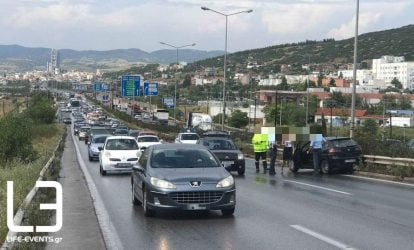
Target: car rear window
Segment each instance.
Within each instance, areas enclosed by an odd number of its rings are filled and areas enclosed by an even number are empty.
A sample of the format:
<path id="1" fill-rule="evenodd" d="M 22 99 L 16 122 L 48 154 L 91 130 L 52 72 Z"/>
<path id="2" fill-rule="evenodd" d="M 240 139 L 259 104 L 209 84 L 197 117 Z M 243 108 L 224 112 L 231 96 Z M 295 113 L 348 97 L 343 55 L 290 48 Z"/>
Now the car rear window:
<path id="1" fill-rule="evenodd" d="M 94 138 L 93 143 L 103 143 L 101 144 L 105 143 L 107 137 L 103 136 L 101 137 Z"/>
<path id="2" fill-rule="evenodd" d="M 151 159 L 151 166 L 154 168 L 200 168 L 221 167 L 210 152 L 206 150 L 194 149 L 155 149 L 152 154 Z"/>
<path id="3" fill-rule="evenodd" d="M 151 136 L 147 136 L 149 137 L 142 137 L 138 138 L 138 142 L 159 142 L 159 139 L 157 137 Z"/>
<path id="4" fill-rule="evenodd" d="M 198 140 L 199 138 L 197 134 L 182 134 L 181 139 L 184 140 Z"/>
<path id="5" fill-rule="evenodd" d="M 224 139 L 217 139 L 215 140 L 205 140 L 203 141 L 203 145 L 207 147 L 211 150 L 232 150 L 236 149 L 236 148 L 232 141 Z"/>
<path id="6" fill-rule="evenodd" d="M 358 145 L 354 140 L 350 139 L 342 139 L 338 140 L 333 140 L 329 142 L 335 147 L 339 147 L 337 148 L 343 147 L 356 146 Z"/>

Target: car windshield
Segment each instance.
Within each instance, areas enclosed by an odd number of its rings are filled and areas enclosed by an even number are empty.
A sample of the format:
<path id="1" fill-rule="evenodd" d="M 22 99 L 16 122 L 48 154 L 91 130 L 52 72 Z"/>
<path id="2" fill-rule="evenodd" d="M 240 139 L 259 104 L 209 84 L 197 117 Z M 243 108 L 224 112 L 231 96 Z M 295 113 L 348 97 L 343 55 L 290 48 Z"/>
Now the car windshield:
<path id="1" fill-rule="evenodd" d="M 342 139 L 338 140 L 334 140 L 330 141 L 332 143 L 333 147 L 338 147 L 338 148 L 342 147 L 357 146 L 357 144 L 354 140 L 350 139 Z"/>
<path id="2" fill-rule="evenodd" d="M 138 142 L 159 142 L 159 139 L 157 137 L 151 136 L 147 136 L 149 137 L 142 137 L 138 138 Z"/>
<path id="3" fill-rule="evenodd" d="M 236 148 L 232 141 L 224 139 L 216 139 L 212 140 L 205 140 L 203 141 L 203 145 L 207 147 L 211 150 L 235 150 Z"/>
<path id="4" fill-rule="evenodd" d="M 203 168 L 218 167 L 220 166 L 217 162 L 214 157 L 210 152 L 206 150 L 194 149 L 155 149 L 152 154 L 151 159 L 151 166 L 154 168 Z"/>
<path id="5" fill-rule="evenodd" d="M 102 137 L 97 137 L 93 139 L 93 143 L 101 144 L 105 143 L 105 141 L 107 137 L 105 136 L 100 136 Z"/>
<path id="6" fill-rule="evenodd" d="M 197 134 L 182 134 L 181 139 L 182 140 L 198 140 L 199 138 Z"/>
<path id="7" fill-rule="evenodd" d="M 82 131 L 80 132 L 88 132 L 90 129 L 86 127 L 82 127 L 80 130 Z"/>
<path id="8" fill-rule="evenodd" d="M 105 148 L 107 150 L 138 150 L 138 146 L 135 140 L 131 139 L 110 139 L 112 140 L 108 140 L 108 141 Z"/>

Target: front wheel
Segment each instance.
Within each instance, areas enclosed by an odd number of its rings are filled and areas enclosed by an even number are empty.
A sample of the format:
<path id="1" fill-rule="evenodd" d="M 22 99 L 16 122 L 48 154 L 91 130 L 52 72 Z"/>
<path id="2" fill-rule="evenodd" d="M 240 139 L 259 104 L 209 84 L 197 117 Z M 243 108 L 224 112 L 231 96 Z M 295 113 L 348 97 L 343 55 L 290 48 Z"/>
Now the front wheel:
<path id="1" fill-rule="evenodd" d="M 151 217 L 155 216 L 155 210 L 153 210 L 149 208 L 148 207 L 148 203 L 147 205 L 148 200 L 147 193 L 145 189 L 143 189 L 143 203 L 142 203 L 144 211 L 144 215 L 147 217 Z"/>
<path id="2" fill-rule="evenodd" d="M 141 205 L 141 202 L 136 198 L 135 193 L 135 185 L 132 180 L 131 192 L 132 190 L 132 202 L 134 206 Z"/>
<path id="3" fill-rule="evenodd" d="M 325 161 L 322 161 L 320 166 L 321 168 L 321 172 L 324 174 L 329 174 L 330 172 L 330 166 L 328 161 L 324 160 Z"/>
<path id="4" fill-rule="evenodd" d="M 106 175 L 106 172 L 103 168 L 101 164 L 100 169 L 100 174 L 104 176 Z"/>
<path id="5" fill-rule="evenodd" d="M 225 216 L 232 216 L 234 214 L 235 210 L 235 208 L 230 208 L 232 209 L 222 209 L 221 211 L 224 217 Z"/>

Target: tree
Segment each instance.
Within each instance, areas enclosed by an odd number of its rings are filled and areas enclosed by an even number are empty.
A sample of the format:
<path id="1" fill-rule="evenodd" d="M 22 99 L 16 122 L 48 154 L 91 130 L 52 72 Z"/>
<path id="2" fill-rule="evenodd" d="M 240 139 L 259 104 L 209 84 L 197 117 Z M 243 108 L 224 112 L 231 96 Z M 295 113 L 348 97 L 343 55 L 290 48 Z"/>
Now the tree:
<path id="1" fill-rule="evenodd" d="M 242 112 L 239 110 L 235 110 L 232 114 L 229 120 L 229 125 L 232 127 L 240 128 L 245 127 L 248 123 L 249 119 L 246 112 Z"/>
<path id="2" fill-rule="evenodd" d="M 367 119 L 363 124 L 362 128 L 362 132 L 363 132 L 369 135 L 376 136 L 378 132 L 378 125 L 376 121 L 372 119 Z"/>
<path id="3" fill-rule="evenodd" d="M 320 87 L 322 86 L 322 82 L 324 77 L 322 73 L 319 73 L 317 81 L 317 86 Z"/>
<path id="4" fill-rule="evenodd" d="M 182 84 L 182 87 L 186 88 L 191 86 L 191 75 L 187 74 L 185 77 L 185 78 Z"/>
<path id="5" fill-rule="evenodd" d="M 289 86 L 287 82 L 287 80 L 285 76 L 283 76 L 281 80 L 283 81 L 278 85 L 277 84 L 277 89 L 280 90 L 289 90 Z"/>
<path id="6" fill-rule="evenodd" d="M 341 71 L 339 77 L 341 79 L 343 79 L 343 73 Z"/>
<path id="7" fill-rule="evenodd" d="M 404 89 L 403 88 L 403 87 L 400 81 L 396 78 L 394 78 L 391 82 L 392 85 L 396 88 L 400 90 Z"/>

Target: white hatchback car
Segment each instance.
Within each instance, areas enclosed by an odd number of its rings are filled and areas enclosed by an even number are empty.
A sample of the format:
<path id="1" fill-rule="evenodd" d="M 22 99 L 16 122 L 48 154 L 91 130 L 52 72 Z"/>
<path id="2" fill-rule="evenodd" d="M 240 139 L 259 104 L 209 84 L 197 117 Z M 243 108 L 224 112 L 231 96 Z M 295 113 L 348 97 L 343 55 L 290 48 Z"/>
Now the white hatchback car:
<path id="1" fill-rule="evenodd" d="M 138 145 L 140 150 L 143 151 L 147 148 L 152 145 L 162 144 L 162 142 L 157 136 L 151 135 L 141 135 L 143 136 L 138 136 L 137 139 Z"/>
<path id="2" fill-rule="evenodd" d="M 137 163 L 141 155 L 137 142 L 135 138 L 130 136 L 111 136 L 107 138 L 103 147 L 99 147 L 100 152 L 99 156 L 100 170 L 101 175 L 106 175 L 107 171 L 118 171 L 116 172 L 131 171 L 133 166 Z"/>
<path id="3" fill-rule="evenodd" d="M 175 143 L 184 144 L 197 144 L 199 137 L 196 133 L 179 133 L 177 136 L 176 140 L 175 138 Z"/>

